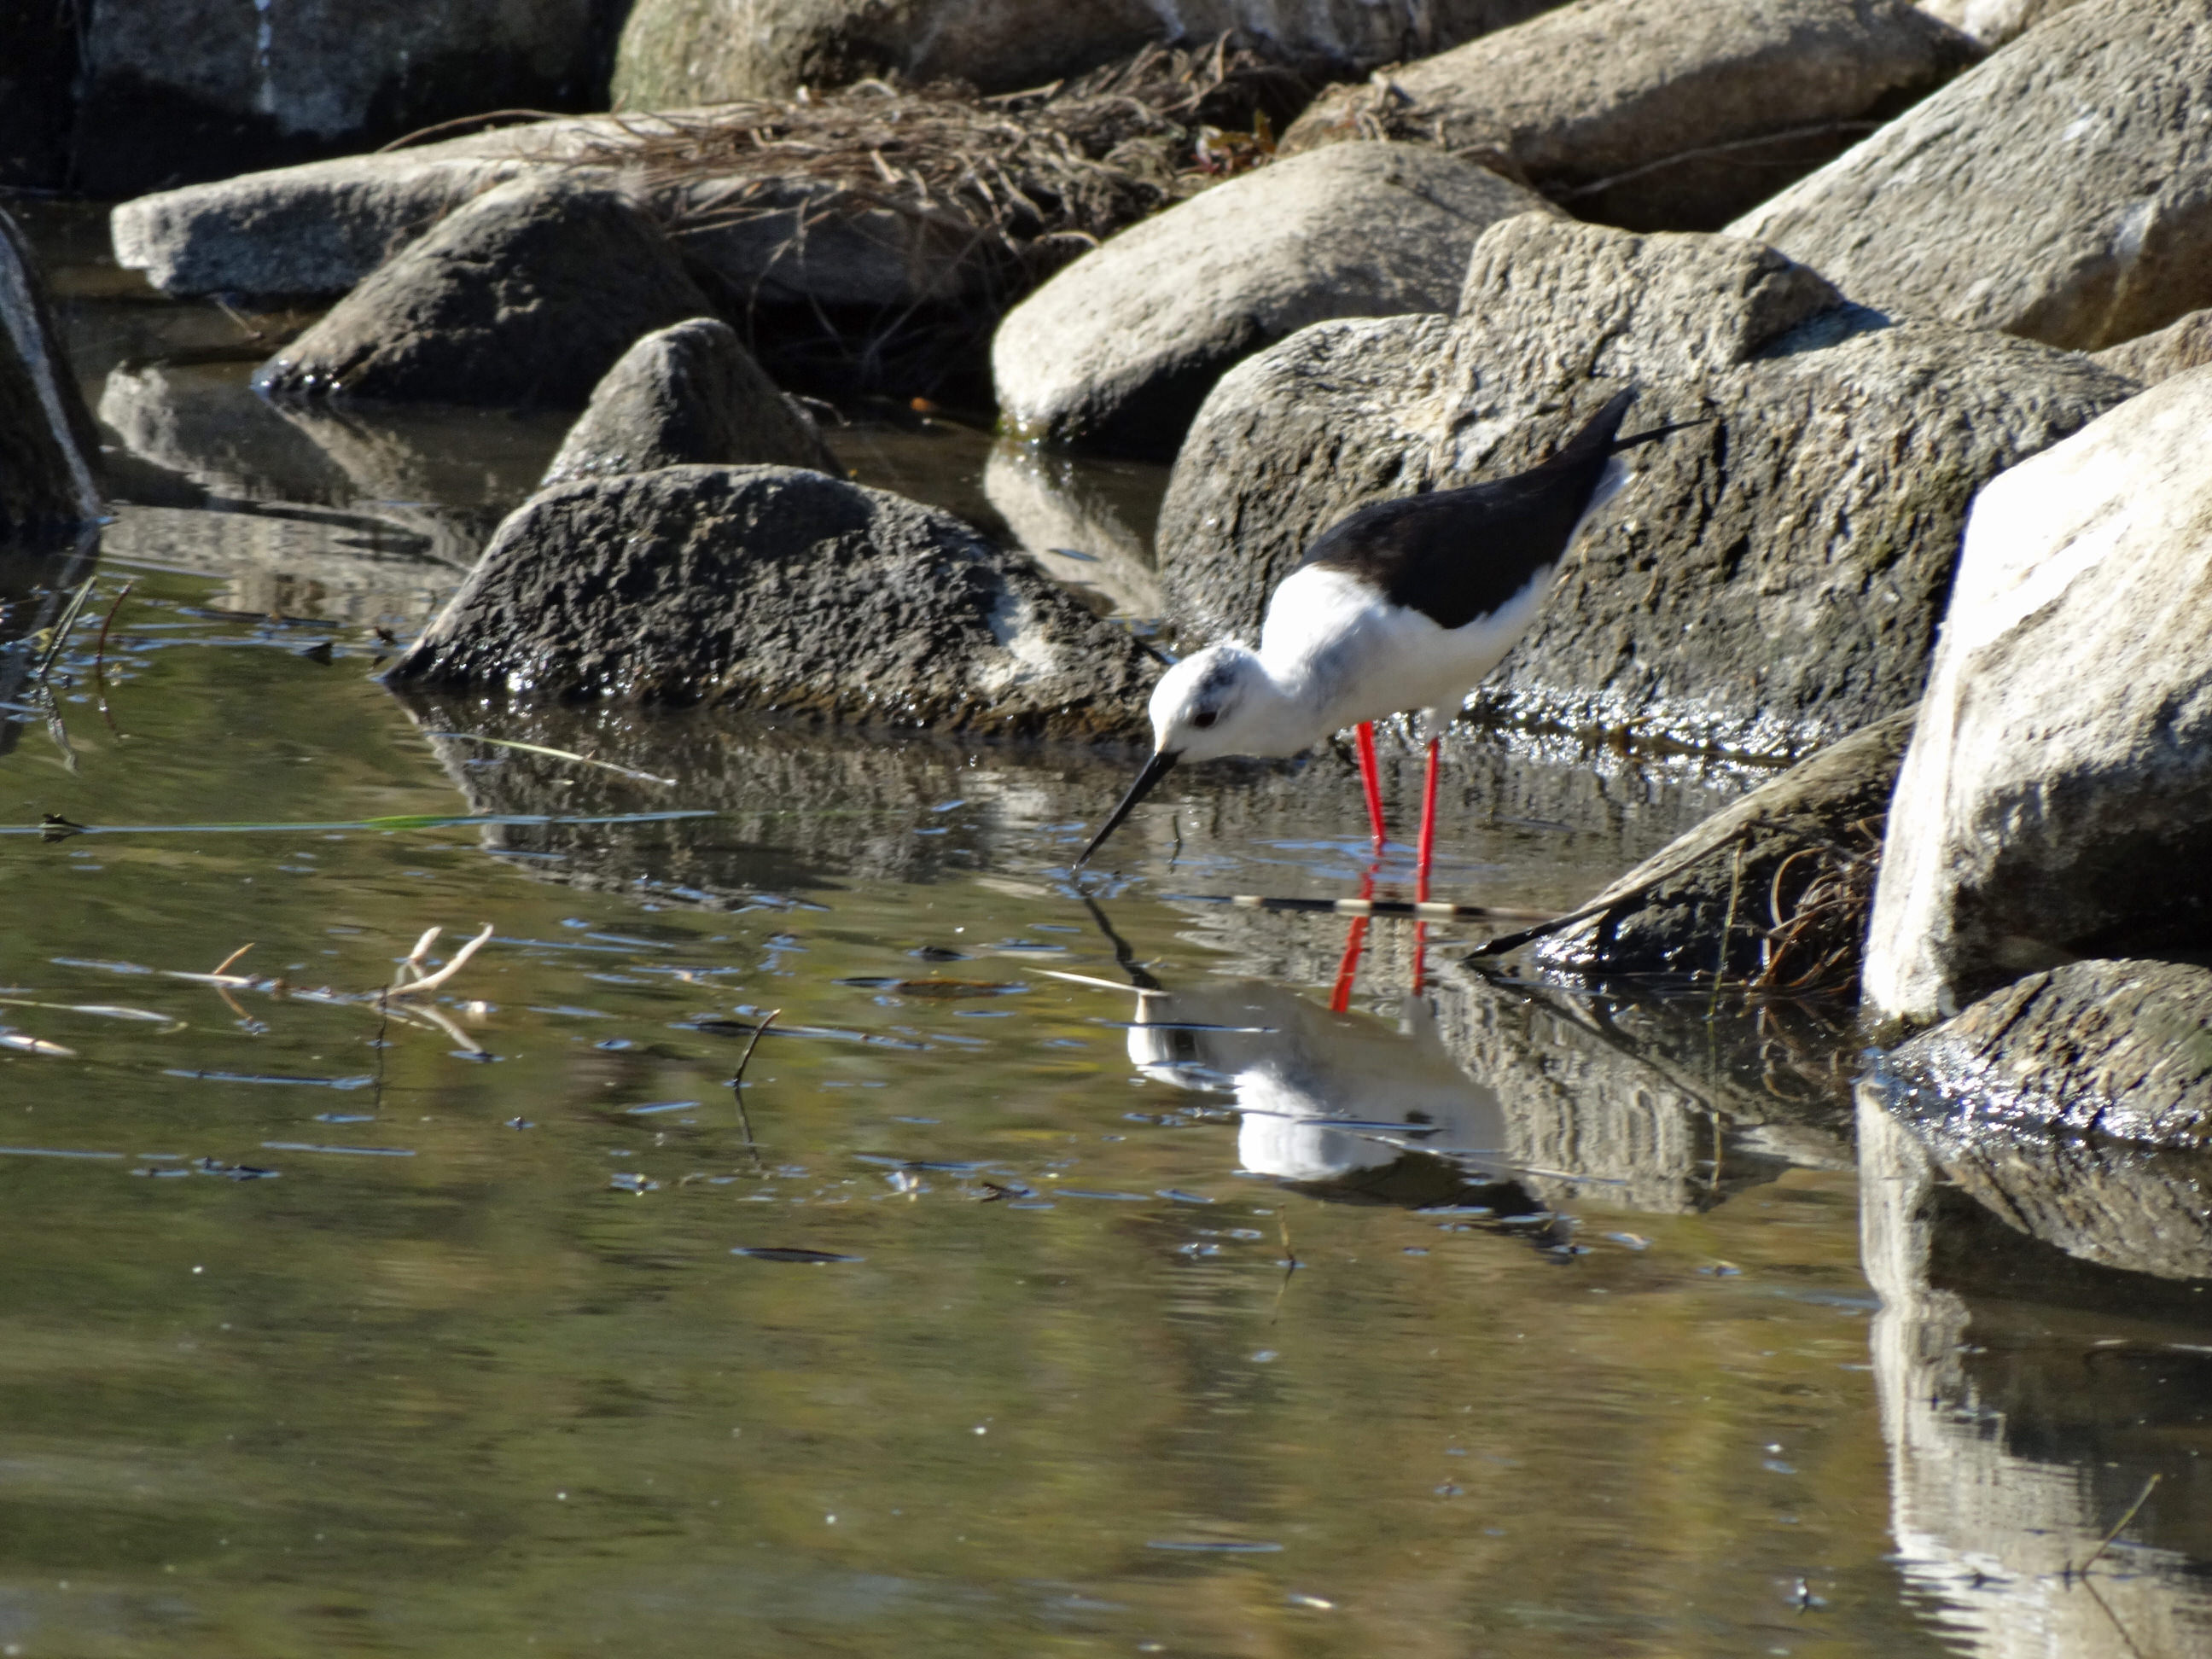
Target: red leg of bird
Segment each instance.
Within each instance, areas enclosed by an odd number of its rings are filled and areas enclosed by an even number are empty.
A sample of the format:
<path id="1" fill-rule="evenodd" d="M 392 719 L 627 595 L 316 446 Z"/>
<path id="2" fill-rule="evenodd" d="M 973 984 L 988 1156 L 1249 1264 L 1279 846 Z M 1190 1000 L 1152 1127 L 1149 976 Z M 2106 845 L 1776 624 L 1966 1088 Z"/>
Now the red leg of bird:
<path id="1" fill-rule="evenodd" d="M 1352 919 L 1349 925 L 1345 948 L 1340 964 L 1329 1005 L 1332 1012 L 1340 1013 L 1347 1011 L 1370 920 L 1366 915 Z M 1361 898 L 1371 898 L 1374 884 L 1374 870 L 1370 867 L 1363 881 Z"/>
<path id="2" fill-rule="evenodd" d="M 1374 849 L 1379 854 L 1384 848 L 1387 834 L 1371 722 L 1362 722 L 1356 727 L 1356 744 L 1372 833 Z"/>
<path id="3" fill-rule="evenodd" d="M 1426 902 L 1429 899 L 1434 841 L 1437 803 L 1438 742 L 1433 738 L 1428 743 L 1422 816 L 1417 854 L 1416 901 Z"/>
<path id="4" fill-rule="evenodd" d="M 1432 738 L 1429 741 L 1425 779 L 1423 808 L 1417 855 L 1416 902 L 1426 902 L 1430 898 L 1437 803 L 1438 740 Z M 1417 994 L 1423 988 L 1425 979 L 1425 922 L 1416 922 L 1413 959 L 1413 989 Z"/>

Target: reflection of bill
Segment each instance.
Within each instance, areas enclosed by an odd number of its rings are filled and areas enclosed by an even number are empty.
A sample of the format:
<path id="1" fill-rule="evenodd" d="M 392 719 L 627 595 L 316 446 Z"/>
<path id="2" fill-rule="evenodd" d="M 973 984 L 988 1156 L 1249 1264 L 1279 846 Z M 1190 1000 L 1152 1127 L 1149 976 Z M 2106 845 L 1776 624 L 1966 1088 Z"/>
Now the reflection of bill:
<path id="1" fill-rule="evenodd" d="M 1459 1069 L 1443 1047 L 1425 1000 L 1409 997 L 1405 1016 L 1395 1030 L 1368 1017 L 1329 1012 L 1282 986 L 1246 980 L 1195 992 L 1143 991 L 1128 1030 L 1129 1058 L 1140 1074 L 1177 1087 L 1231 1096 L 1241 1117 L 1237 1150 L 1249 1170 L 1302 1183 L 1330 1184 L 1412 1161 L 1457 1179 L 1496 1179 L 1506 1132 L 1497 1094 Z"/>

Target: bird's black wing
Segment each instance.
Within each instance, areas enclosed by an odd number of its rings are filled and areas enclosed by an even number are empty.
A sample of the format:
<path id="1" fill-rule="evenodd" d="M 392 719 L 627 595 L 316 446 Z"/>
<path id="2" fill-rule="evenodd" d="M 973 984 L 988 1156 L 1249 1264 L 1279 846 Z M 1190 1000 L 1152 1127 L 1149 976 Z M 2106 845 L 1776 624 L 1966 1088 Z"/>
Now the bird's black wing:
<path id="1" fill-rule="evenodd" d="M 1456 629 L 1496 611 L 1523 589 L 1538 572 L 1559 562 L 1615 448 L 1615 435 L 1636 393 L 1631 389 L 1615 396 L 1552 459 L 1528 471 L 1458 489 L 1436 492 L 1367 506 L 1337 522 L 1314 543 L 1302 563 L 1340 570 L 1370 586 L 1395 604 L 1420 611 L 1445 629 Z"/>

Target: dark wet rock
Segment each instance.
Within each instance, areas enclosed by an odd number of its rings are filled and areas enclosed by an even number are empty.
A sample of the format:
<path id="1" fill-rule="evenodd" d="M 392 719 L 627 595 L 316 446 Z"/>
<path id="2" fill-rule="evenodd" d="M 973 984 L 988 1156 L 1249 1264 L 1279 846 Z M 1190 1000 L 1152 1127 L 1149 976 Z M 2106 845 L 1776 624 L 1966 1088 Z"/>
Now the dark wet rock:
<path id="1" fill-rule="evenodd" d="M 1328 0 L 1293 6 L 1273 0 L 1181 0 L 1173 7 L 1117 3 L 1011 7 L 962 0 L 925 0 L 890 9 L 872 0 L 782 0 L 768 9 L 730 0 L 641 0 L 629 10 L 613 76 L 617 105 L 639 109 L 790 94 L 802 87 L 840 86 L 872 75 L 921 83 L 953 78 L 994 93 L 1026 88 L 1088 69 L 1161 40 L 1209 41 L 1224 33 L 1265 42 L 1279 53 L 1365 68 L 1445 47 L 1528 16 L 1559 0 L 1438 0 L 1417 7 L 1378 6 L 1362 0 Z"/>
<path id="2" fill-rule="evenodd" d="M 2203 4 L 2084 0 L 2022 37 L 1837 161 L 1735 222 L 1732 231 L 1771 243 L 1820 270 L 1865 304 L 2088 350 L 2129 340 L 2212 302 L 2212 111 L 2203 89 L 2212 82 L 2212 18 Z"/>
<path id="3" fill-rule="evenodd" d="M 1320 323 L 1239 365 L 1222 379 L 1191 428 L 1163 504 L 1158 543 L 1170 619 L 1187 639 L 1255 630 L 1264 598 L 1322 530 L 1358 503 L 1516 472 L 1547 455 L 1623 380 L 1643 388 L 1630 427 L 1711 418 L 1636 453 L 1639 478 L 1595 520 L 1531 631 L 1469 705 L 1492 718 L 1646 735 L 1785 757 L 1825 744 L 1912 702 L 1920 693 L 1969 500 L 1984 482 L 2130 396 L 2136 385 L 2083 358 L 2001 336 L 1893 319 L 1846 303 L 1821 276 L 1757 244 L 1717 236 L 1630 234 L 1536 215 L 1497 225 L 1478 243 L 1459 314 Z"/>
<path id="4" fill-rule="evenodd" d="M 69 138 L 69 185 L 89 196 L 111 199 L 186 180 L 219 178 L 247 169 L 368 148 L 443 120 L 491 109 L 591 107 L 604 89 L 611 41 L 598 0 L 385 0 L 374 6 L 235 4 L 228 0 L 105 0 L 76 11 L 76 112 Z"/>
<path id="5" fill-rule="evenodd" d="M 0 211 L 0 532 L 76 526 L 99 518 L 101 497 L 91 468 L 99 449 L 32 248 L 12 219 Z"/>
<path id="6" fill-rule="evenodd" d="M 641 335 L 713 310 L 649 216 L 621 190 L 574 177 L 518 179 L 477 198 L 374 272 L 322 319 L 265 366 L 256 384 L 272 397 L 434 402 L 474 405 L 581 407 L 601 377 Z"/>
<path id="7" fill-rule="evenodd" d="M 1896 1049 L 1885 1061 L 1888 1107 L 1911 1121 L 1952 1179 L 2010 1224 L 2084 1260 L 2166 1277 L 2212 1278 L 2212 1222 L 2203 1195 L 2212 1176 L 2212 968 L 2167 962 L 2092 959 L 2027 976 Z"/>
<path id="8" fill-rule="evenodd" d="M 2027 971 L 2081 956 L 2162 954 L 2212 948 L 2212 474 L 2204 467 L 2203 435 L 2212 417 L 2212 368 L 2169 379 L 1987 486 L 1976 500 L 1927 696 L 1894 796 L 1867 952 L 1864 992 L 1881 1017 L 1928 1023 Z"/>
<path id="9" fill-rule="evenodd" d="M 1913 726 L 1913 711 L 1904 709 L 1845 738 L 1734 803 L 1575 908 L 1588 920 L 1542 939 L 1535 954 L 1547 967 L 1583 973 L 1723 973 L 1784 988 L 1855 983 L 1888 800 Z"/>
<path id="10" fill-rule="evenodd" d="M 805 467 L 836 475 L 842 473 L 807 412 L 774 386 L 728 325 L 712 318 L 696 318 L 641 337 L 609 370 L 544 474 L 546 486 L 590 476 L 611 476 L 685 464 L 769 465 Z"/>
<path id="11" fill-rule="evenodd" d="M 1583 0 L 1361 83 L 1326 91 L 1284 136 L 1286 152 L 1377 134 L 1425 140 L 1498 167 L 1587 218 L 1643 229 L 1713 229 L 1838 154 L 1888 118 L 1941 86 L 1982 55 L 1974 41 L 1901 0 L 1778 0 L 1753 7 L 1735 0 Z"/>
<path id="12" fill-rule="evenodd" d="M 1542 198 L 1471 163 L 1411 145 L 1358 143 L 1281 161 L 1218 186 L 1136 225 L 1067 266 L 1007 313 L 992 342 L 993 372 L 1002 415 L 1017 434 L 1170 459 L 1206 392 L 1229 365 L 1304 326 L 1327 318 L 1449 311 L 1456 301 L 1474 241 L 1492 223 L 1521 212 L 1551 210 Z"/>
<path id="13" fill-rule="evenodd" d="M 2124 958 L 2083 960 L 2027 975 L 1902 1045 L 1887 1057 L 1887 1070 L 1917 1095 L 1914 1114 L 1967 1114 L 1992 1133 L 2046 1130 L 2212 1152 L 2212 968 L 2184 963 Z"/>
<path id="14" fill-rule="evenodd" d="M 2212 364 L 2212 307 L 2191 312 L 2164 328 L 2094 353 L 2096 361 L 2113 371 L 2130 377 L 2148 386 L 2184 372 Z"/>
<path id="15" fill-rule="evenodd" d="M 1140 729 L 1155 663 L 1131 635 L 1097 619 L 1018 557 L 1002 553 L 952 516 L 888 494 L 793 468 L 685 466 L 556 486 L 538 495 L 504 524 L 469 582 L 393 672 L 396 681 L 562 698 L 596 697 L 787 710 L 842 720 L 1072 736 L 1125 735 Z"/>

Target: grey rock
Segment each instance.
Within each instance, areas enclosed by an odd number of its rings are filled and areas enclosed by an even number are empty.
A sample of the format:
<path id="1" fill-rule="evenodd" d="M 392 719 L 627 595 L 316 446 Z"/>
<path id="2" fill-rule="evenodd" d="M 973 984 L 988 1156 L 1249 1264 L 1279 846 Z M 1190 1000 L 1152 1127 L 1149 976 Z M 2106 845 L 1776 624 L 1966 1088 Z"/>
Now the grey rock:
<path id="1" fill-rule="evenodd" d="M 1065 736 L 1126 736 L 1141 730 L 1154 664 L 1132 636 L 1093 617 L 1063 592 L 945 513 L 814 472 L 770 467 L 683 466 L 556 486 L 537 495 L 503 525 L 467 584 L 393 672 L 396 682 L 540 696 L 775 709 L 854 721 Z"/>
<path id="2" fill-rule="evenodd" d="M 1575 908 L 1589 919 L 1543 939 L 1535 953 L 1547 967 L 1587 974 L 1716 972 L 1798 988 L 1802 981 L 1826 988 L 1855 981 L 1888 802 L 1912 727 L 1912 710 L 1893 714 L 1821 750 L 1724 809 Z"/>
<path id="3" fill-rule="evenodd" d="M 167 293 L 333 297 L 343 295 L 465 203 L 504 182 L 579 168 L 617 178 L 666 223 L 681 223 L 686 259 L 749 304 L 892 311 L 972 295 L 1004 274 L 967 230 L 875 204 L 821 179 L 736 179 L 691 173 L 648 179 L 623 161 L 628 149 L 688 117 L 682 110 L 667 114 L 551 120 L 385 153 L 280 168 L 152 194 L 118 204 L 110 218 L 117 259 Z"/>
<path id="4" fill-rule="evenodd" d="M 101 514 L 100 496 L 90 460 L 98 452 L 91 422 L 70 368 L 33 249 L 10 217 L 0 211 L 0 532 L 73 526 L 95 521 Z"/>
<path id="5" fill-rule="evenodd" d="M 1735 222 L 1733 232 L 1769 242 L 1823 271 L 1863 303 L 2088 351 L 2136 337 L 2212 301 L 2212 7 L 2203 0 L 2084 0 L 2022 37 L 1847 154 Z"/>
<path id="6" fill-rule="evenodd" d="M 1492 223 L 1521 212 L 1551 210 L 1542 198 L 1470 163 L 1409 145 L 1359 143 L 1280 161 L 1224 184 L 1132 227 L 1060 271 L 1006 315 L 992 343 L 993 374 L 1004 419 L 1017 434 L 1165 459 L 1172 457 L 1194 412 L 1222 372 L 1242 357 L 1323 318 L 1447 311 L 1455 303 L 1475 240 Z"/>
<path id="7" fill-rule="evenodd" d="M 437 122 L 489 109 L 592 107 L 608 70 L 601 7 L 592 0 L 384 0 L 370 7 L 325 0 L 246 6 L 222 0 L 103 0 L 78 12 L 79 58 L 69 184 L 88 195 L 112 199 L 185 179 L 216 179 L 246 169 L 374 146 Z"/>
<path id="8" fill-rule="evenodd" d="M 1172 7 L 1142 0 L 1036 0 L 1012 4 L 984 0 L 920 0 L 892 8 L 870 0 L 784 0 L 769 8 L 732 0 L 641 0 L 631 9 L 619 46 L 613 82 L 617 106 L 635 109 L 791 94 L 802 86 L 839 86 L 867 76 L 890 76 L 914 83 L 956 78 L 994 93 L 1024 88 L 1089 69 L 1157 41 L 1208 41 L 1225 32 L 1268 46 L 1279 54 L 1333 60 L 1361 69 L 1448 46 L 1530 15 L 1558 0 L 1437 0 L 1419 6 L 1381 6 L 1349 0 L 1180 0 Z"/>
<path id="9" fill-rule="evenodd" d="M 2129 376 L 2148 386 L 2186 371 L 2212 364 L 2212 307 L 2191 312 L 2161 330 L 2126 341 L 2094 354 L 2096 361 L 2116 373 Z"/>
<path id="10" fill-rule="evenodd" d="M 547 470 L 543 483 L 548 486 L 584 477 L 616 475 L 684 464 L 761 464 L 805 467 L 838 476 L 842 471 L 806 411 L 776 388 L 726 322 L 696 317 L 641 337 L 608 372 Z"/>
<path id="11" fill-rule="evenodd" d="M 1498 166 L 1587 218 L 1642 229 L 1712 229 L 1837 155 L 1887 118 L 1941 86 L 1982 56 L 1974 40 L 1899 0 L 1580 0 L 1435 56 L 1398 66 L 1370 83 L 1325 91 L 1284 136 L 1287 152 L 1368 135 L 1419 137 Z"/>
<path id="12" fill-rule="evenodd" d="M 2212 368 L 2171 378 L 1986 486 L 1976 499 L 1924 703 L 1894 796 L 1868 948 L 1863 991 L 1881 1018 L 1929 1023 L 2026 971 L 2082 955 L 2142 954 L 2212 945 L 2212 474 L 2204 467 L 2203 435 L 2212 419 Z"/>
<path id="13" fill-rule="evenodd" d="M 2006 44 L 2027 30 L 2060 14 L 2080 0 L 1926 0 L 1920 9 L 1993 48 Z"/>
<path id="14" fill-rule="evenodd" d="M 602 376 L 641 334 L 713 310 L 653 221 L 622 191 L 579 178 L 530 178 L 504 185 L 474 200 L 383 266 L 263 368 L 256 385 L 272 397 L 436 402 L 494 406 L 582 406 Z"/>
<path id="15" fill-rule="evenodd" d="M 2014 1225 L 2087 1260 L 2175 1277 L 2212 1277 L 2212 1221 L 2204 1210 L 2203 1182 L 2212 1176 L 2212 968 L 2171 962 L 2092 958 L 2027 976 L 1894 1050 L 1884 1061 L 1891 1109 L 1910 1121 L 1952 1177 Z"/>
<path id="16" fill-rule="evenodd" d="M 1592 524 L 1532 629 L 1469 705 L 1489 718 L 1640 734 L 1790 758 L 1911 703 L 1920 693 L 1968 501 L 1981 483 L 2131 395 L 2136 385 L 2081 357 L 2000 336 L 1891 319 L 1844 303 L 1820 276 L 1758 245 L 1717 236 L 1623 232 L 1526 215 L 1493 228 L 1478 244 L 1459 315 L 1321 323 L 1239 364 L 1216 386 L 1176 460 L 1157 538 L 1170 619 L 1187 639 L 1255 630 L 1265 596 L 1323 528 L 1363 501 L 1514 472 L 1541 459 L 1623 380 L 1644 389 L 1631 426 L 1711 418 L 1636 453 L 1640 477 Z"/>

